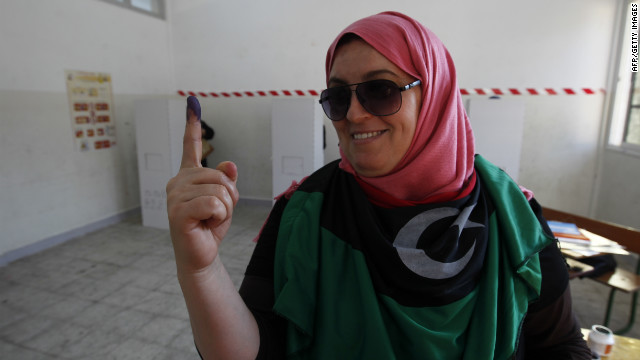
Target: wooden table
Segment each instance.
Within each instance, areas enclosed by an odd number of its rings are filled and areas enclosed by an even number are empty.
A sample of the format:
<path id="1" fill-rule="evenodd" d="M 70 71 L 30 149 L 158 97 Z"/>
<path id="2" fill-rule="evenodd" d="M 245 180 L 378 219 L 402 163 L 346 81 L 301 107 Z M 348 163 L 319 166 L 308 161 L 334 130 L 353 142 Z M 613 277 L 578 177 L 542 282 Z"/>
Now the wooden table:
<path id="1" fill-rule="evenodd" d="M 640 254 L 640 229 L 636 229 L 620 225 L 588 218 L 581 216 L 561 211 L 548 208 L 543 208 L 544 217 L 548 220 L 553 220 L 575 224 L 579 228 L 590 234 L 598 239 L 602 238 L 612 240 L 623 247 L 628 252 Z M 636 310 L 637 298 L 640 297 L 640 260 L 638 260 L 636 267 L 635 272 L 629 271 L 618 266 L 614 270 L 596 277 L 589 277 L 593 280 L 601 283 L 611 288 L 608 298 L 605 319 L 602 325 L 609 327 L 610 317 L 614 303 L 614 294 L 619 290 L 627 293 L 632 294 L 631 304 L 627 323 L 622 329 L 612 329 L 615 333 L 623 334 L 630 330 L 634 323 Z M 637 358 L 640 359 L 640 352 Z"/>
<path id="2" fill-rule="evenodd" d="M 615 342 L 611 356 L 601 358 L 604 360 L 636 360 L 640 359 L 640 339 L 637 339 L 618 335 L 614 335 L 614 340 Z M 590 331 L 589 329 L 582 329 L 582 333 L 586 341 L 587 338 Z"/>

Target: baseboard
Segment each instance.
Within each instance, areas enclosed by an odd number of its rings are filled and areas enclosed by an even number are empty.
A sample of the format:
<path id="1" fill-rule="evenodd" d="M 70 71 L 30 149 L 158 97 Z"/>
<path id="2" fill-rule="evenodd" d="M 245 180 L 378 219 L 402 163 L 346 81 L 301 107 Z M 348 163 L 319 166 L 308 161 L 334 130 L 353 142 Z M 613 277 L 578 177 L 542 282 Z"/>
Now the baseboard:
<path id="1" fill-rule="evenodd" d="M 50 237 L 0 255 L 0 267 L 4 266 L 21 258 L 34 254 L 65 242 L 72 239 L 83 235 L 117 223 L 132 216 L 141 214 L 141 208 L 137 207 L 75 229 L 66 232 L 61 234 Z M 262 206 L 273 206 L 273 199 L 253 198 L 243 197 L 239 199 L 239 203 L 247 205 Z"/>
<path id="2" fill-rule="evenodd" d="M 250 205 L 263 206 L 272 206 L 274 201 L 271 199 L 257 198 L 253 198 L 241 197 L 238 202 L 240 204 Z"/>
<path id="3" fill-rule="evenodd" d="M 107 226 L 112 225 L 132 216 L 140 214 L 141 208 L 137 207 L 86 225 L 66 232 L 61 234 L 50 237 L 0 255 L 0 267 L 19 259 L 39 252 L 60 244 L 77 237 L 98 230 Z"/>

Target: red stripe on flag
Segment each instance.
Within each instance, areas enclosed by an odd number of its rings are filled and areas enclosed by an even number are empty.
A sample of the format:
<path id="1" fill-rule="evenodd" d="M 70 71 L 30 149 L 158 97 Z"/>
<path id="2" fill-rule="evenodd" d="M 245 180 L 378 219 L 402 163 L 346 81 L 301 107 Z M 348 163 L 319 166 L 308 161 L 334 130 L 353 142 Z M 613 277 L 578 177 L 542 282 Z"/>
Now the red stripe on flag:
<path id="1" fill-rule="evenodd" d="M 178 90 L 178 94 L 182 96 L 186 96 L 186 93 L 184 91 L 180 90 Z"/>
<path id="2" fill-rule="evenodd" d="M 196 96 L 196 94 L 194 92 L 190 91 L 187 93 L 192 96 Z"/>
<path id="3" fill-rule="evenodd" d="M 287 96 L 291 96 L 292 94 L 291 92 L 287 90 L 283 90 L 283 94 Z"/>
<path id="4" fill-rule="evenodd" d="M 220 96 L 216 93 L 212 92 L 210 92 L 210 94 L 212 97 L 216 97 L 216 98 Z"/>
<path id="5" fill-rule="evenodd" d="M 245 94 L 250 97 L 254 97 L 254 94 L 253 93 L 249 91 L 245 91 Z"/>
<path id="6" fill-rule="evenodd" d="M 295 90 L 295 93 L 300 96 L 305 96 L 305 93 L 303 91 L 299 90 Z"/>
<path id="7" fill-rule="evenodd" d="M 569 88 L 565 88 L 562 90 L 564 90 L 566 94 L 573 95 L 575 95 L 575 91 Z"/>
<path id="8" fill-rule="evenodd" d="M 534 95 L 539 95 L 538 91 L 536 89 L 532 88 L 528 88 L 526 89 L 529 94 Z"/>
<path id="9" fill-rule="evenodd" d="M 464 95 L 469 95 L 469 92 L 465 89 L 460 89 L 461 94 Z"/>
<path id="10" fill-rule="evenodd" d="M 545 88 L 545 92 L 546 90 L 547 94 L 552 95 L 557 95 L 557 93 L 554 89 L 550 88 Z"/>
<path id="11" fill-rule="evenodd" d="M 230 94 L 226 92 L 222 92 L 221 95 L 225 97 L 229 97 L 231 96 Z"/>
<path id="12" fill-rule="evenodd" d="M 270 94 L 274 96 L 279 96 L 278 92 L 273 90 L 272 90 L 268 92 L 270 93 Z"/>
<path id="13" fill-rule="evenodd" d="M 308 90 L 309 94 L 313 96 L 317 96 L 320 94 L 317 91 L 313 90 Z"/>
<path id="14" fill-rule="evenodd" d="M 266 92 L 262 91 L 257 91 L 258 95 L 263 96 L 263 97 L 267 95 Z"/>
<path id="15" fill-rule="evenodd" d="M 497 88 L 493 88 L 492 90 L 495 95 L 504 95 L 502 91 L 501 90 Z"/>
<path id="16" fill-rule="evenodd" d="M 585 93 L 591 95 L 596 93 L 591 89 L 587 88 L 583 88 L 583 90 Z"/>
<path id="17" fill-rule="evenodd" d="M 483 89 L 479 88 L 476 88 L 474 89 L 477 94 L 480 95 L 486 95 L 485 91 Z"/>
<path id="18" fill-rule="evenodd" d="M 203 97 L 207 97 L 207 94 L 203 92 L 199 92 L 199 95 Z"/>

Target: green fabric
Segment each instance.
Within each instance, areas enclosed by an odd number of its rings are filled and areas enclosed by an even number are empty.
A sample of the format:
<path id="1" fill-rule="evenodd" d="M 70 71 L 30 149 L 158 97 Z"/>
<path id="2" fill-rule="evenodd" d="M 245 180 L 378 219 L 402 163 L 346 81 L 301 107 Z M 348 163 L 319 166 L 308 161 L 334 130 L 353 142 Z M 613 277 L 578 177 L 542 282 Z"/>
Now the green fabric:
<path id="1" fill-rule="evenodd" d="M 294 193 L 282 216 L 275 257 L 274 287 L 276 296 L 274 311 L 288 320 L 287 337 L 287 354 L 290 359 L 398 359 L 424 358 L 445 359 L 506 359 L 515 352 L 520 327 L 530 301 L 539 295 L 541 278 L 537 253 L 552 240 L 546 237 L 519 188 L 505 173 L 478 156 L 476 160 L 476 169 L 497 210 L 489 221 L 489 242 L 482 276 L 476 289 L 460 300 L 444 306 L 423 308 L 402 306 L 390 297 L 376 293 L 369 274 L 365 255 L 320 226 L 320 215 L 325 195 L 322 188 L 309 192 L 299 190 Z"/>

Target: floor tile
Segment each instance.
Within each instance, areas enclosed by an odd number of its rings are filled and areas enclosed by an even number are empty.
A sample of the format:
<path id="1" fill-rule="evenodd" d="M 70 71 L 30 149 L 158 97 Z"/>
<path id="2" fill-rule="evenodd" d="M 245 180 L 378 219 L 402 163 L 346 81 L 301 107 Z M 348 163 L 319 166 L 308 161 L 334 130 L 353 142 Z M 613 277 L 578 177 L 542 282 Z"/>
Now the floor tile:
<path id="1" fill-rule="evenodd" d="M 101 330 L 106 331 L 125 337 L 137 335 L 137 333 L 154 319 L 154 315 L 133 309 L 126 309 L 104 320 L 100 325 Z"/>
<path id="2" fill-rule="evenodd" d="M 94 302 L 92 305 L 80 311 L 70 319 L 73 322 L 81 325 L 98 329 L 102 327 L 102 325 L 126 309 L 122 307 L 98 302 Z"/>
<path id="3" fill-rule="evenodd" d="M 176 337 L 167 345 L 173 349 L 179 350 L 181 351 L 188 352 L 192 350 L 195 352 L 195 346 L 194 342 L 193 335 L 190 325 L 188 324 L 186 328 L 182 331 L 178 333 Z"/>
<path id="4" fill-rule="evenodd" d="M 31 339 L 48 330 L 54 328 L 61 326 L 64 322 L 62 321 L 40 316 L 30 316 L 8 324 L 0 328 L 0 339 L 16 344 L 27 344 Z"/>
<path id="5" fill-rule="evenodd" d="M 201 360 L 198 354 L 194 348 L 187 350 L 176 350 L 170 349 L 164 353 L 158 356 L 153 360 Z"/>
<path id="6" fill-rule="evenodd" d="M 63 323 L 59 326 L 51 327 L 29 340 L 28 344 L 24 344 L 34 350 L 49 354 L 65 354 L 70 345 L 76 343 L 89 334 L 90 330 L 88 328 L 69 323 Z"/>
<path id="7" fill-rule="evenodd" d="M 80 313 L 94 304 L 94 301 L 86 300 L 74 297 L 69 297 L 44 309 L 38 313 L 38 316 L 45 316 L 51 318 L 62 320 L 66 320 L 72 318 Z"/>
<path id="8" fill-rule="evenodd" d="M 137 339 L 131 338 L 119 345 L 107 355 L 106 359 L 121 360 L 145 360 L 158 358 L 165 353 L 166 349 L 162 346 L 152 343 L 142 341 Z"/>
<path id="9" fill-rule="evenodd" d="M 181 319 L 189 318 L 183 296 L 179 294 L 168 293 L 157 291 L 152 292 L 133 308 L 137 310 L 152 313 L 158 316 L 171 317 Z"/>
<path id="10" fill-rule="evenodd" d="M 26 311 L 13 308 L 4 303 L 0 301 L 0 329 L 6 325 L 15 322 L 30 315 Z"/>
<path id="11" fill-rule="evenodd" d="M 105 303 L 114 305 L 118 306 L 129 307 L 134 306 L 143 302 L 145 298 L 149 297 L 152 292 L 147 289 L 140 288 L 132 285 L 127 285 L 120 288 L 116 291 L 104 297 L 101 301 Z"/>
<path id="12" fill-rule="evenodd" d="M 156 317 L 139 329 L 135 336 L 138 338 L 164 346 L 169 346 L 174 339 L 181 333 L 187 332 L 191 334 L 189 321 L 174 318 L 160 317 Z"/>
<path id="13" fill-rule="evenodd" d="M 93 359 L 107 359 L 110 353 L 127 340 L 127 337 L 121 336 L 114 333 L 105 331 L 99 328 L 99 325 L 95 325 L 93 329 L 85 336 L 67 347 L 64 354 L 59 354 L 66 359 L 80 360 Z"/>
<path id="14" fill-rule="evenodd" d="M 114 282 L 102 279 L 102 280 L 90 278 L 91 277 L 83 277 L 72 282 L 60 288 L 59 293 L 78 297 L 82 299 L 98 301 L 120 290 L 124 285 L 118 282 Z"/>
<path id="15" fill-rule="evenodd" d="M 62 301 L 65 297 L 52 292 L 43 290 L 27 285 L 12 284 L 7 288 L 0 290 L 0 302 L 13 308 L 22 310 L 34 314 L 45 308 Z"/>
<path id="16" fill-rule="evenodd" d="M 58 360 L 63 359 L 57 356 L 43 353 L 38 351 L 26 348 L 13 346 L 12 348 L 6 350 L 0 351 L 2 358 L 8 360 L 12 359 L 21 360 Z"/>

